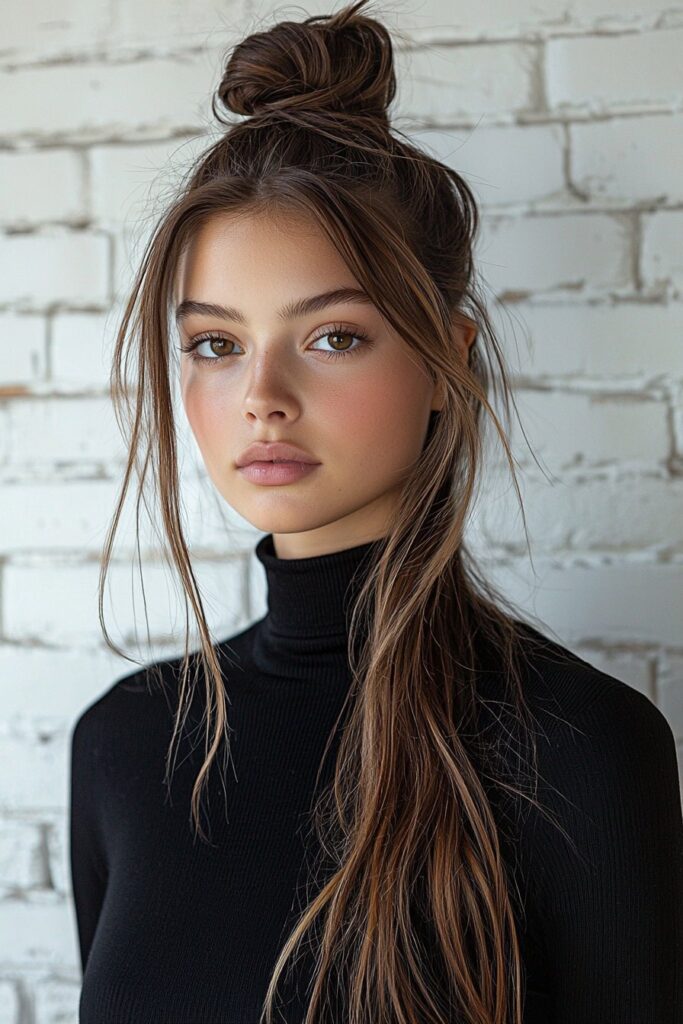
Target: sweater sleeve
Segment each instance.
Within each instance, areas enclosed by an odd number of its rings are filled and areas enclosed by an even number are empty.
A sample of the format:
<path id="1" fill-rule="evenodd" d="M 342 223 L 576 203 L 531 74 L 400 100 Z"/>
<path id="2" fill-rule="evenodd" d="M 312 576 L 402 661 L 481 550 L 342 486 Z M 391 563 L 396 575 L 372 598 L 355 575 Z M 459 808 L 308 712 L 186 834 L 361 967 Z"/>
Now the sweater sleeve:
<path id="1" fill-rule="evenodd" d="M 547 783 L 539 782 L 538 801 L 551 811 L 568 836 L 569 841 L 544 817 L 534 815 L 530 876 L 541 947 L 544 951 L 553 1012 L 549 1024 L 683 1024 L 683 824 L 675 740 L 666 718 L 648 697 L 624 683 L 612 680 L 616 684 L 591 701 L 569 724 L 558 720 L 539 740 L 538 766 Z"/>
<path id="2" fill-rule="evenodd" d="M 79 943 L 82 972 L 84 972 L 98 921 L 106 887 L 107 873 L 96 827 L 95 805 L 92 788 L 94 781 L 92 749 L 92 740 L 88 734 L 87 711 L 77 722 L 72 734 L 70 770 L 70 805 L 69 824 L 71 881 Z"/>

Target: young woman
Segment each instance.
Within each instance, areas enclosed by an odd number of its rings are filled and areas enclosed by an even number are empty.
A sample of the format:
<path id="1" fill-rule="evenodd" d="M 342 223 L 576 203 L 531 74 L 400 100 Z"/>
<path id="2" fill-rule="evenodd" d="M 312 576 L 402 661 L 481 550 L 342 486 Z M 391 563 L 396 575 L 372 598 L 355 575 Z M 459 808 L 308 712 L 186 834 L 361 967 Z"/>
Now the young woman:
<path id="1" fill-rule="evenodd" d="M 473 196 L 460 175 L 397 136 L 386 114 L 395 90 L 391 40 L 383 25 L 362 12 L 364 0 L 329 16 L 282 23 L 244 39 L 230 54 L 216 100 L 241 116 L 202 156 L 152 236 L 122 320 L 114 358 L 111 394 L 130 416 L 130 456 L 120 502 L 136 469 L 142 483 L 152 475 L 165 535 L 199 631 L 198 649 L 125 675 L 81 715 L 73 734 L 70 842 L 73 888 L 84 973 L 80 1009 L 82 1024 L 318 1024 L 673 1024 L 682 1020 L 683 828 L 673 732 L 649 698 L 574 655 L 523 618 L 480 574 L 462 539 L 481 461 L 484 413 L 494 423 L 515 473 L 506 435 L 486 397 L 497 382 L 507 403 L 510 390 L 495 335 L 474 284 L 472 252 L 479 221 Z M 221 498 L 265 535 L 254 548 L 267 580 L 268 614 L 233 637 L 212 640 L 181 526 L 172 388 L 178 371 L 183 405 L 209 475 Z M 104 550 L 102 583 L 108 566 L 120 503 Z M 138 365 L 136 388 L 127 392 L 128 358 Z"/>

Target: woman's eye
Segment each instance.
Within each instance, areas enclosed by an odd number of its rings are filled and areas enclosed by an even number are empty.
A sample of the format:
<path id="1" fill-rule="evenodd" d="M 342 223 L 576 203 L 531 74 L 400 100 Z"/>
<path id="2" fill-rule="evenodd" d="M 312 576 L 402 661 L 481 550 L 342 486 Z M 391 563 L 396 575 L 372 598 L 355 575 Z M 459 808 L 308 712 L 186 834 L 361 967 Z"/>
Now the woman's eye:
<path id="1" fill-rule="evenodd" d="M 369 338 L 361 332 L 355 331 L 348 331 L 341 328 L 326 331 L 315 339 L 314 342 L 331 338 L 335 338 L 334 345 L 340 344 L 340 348 L 334 349 L 330 351 L 324 351 L 320 349 L 314 349 L 314 351 L 321 351 L 324 356 L 332 358 L 342 357 L 353 354 L 369 343 Z M 352 347 L 353 338 L 361 343 Z"/>
<path id="2" fill-rule="evenodd" d="M 187 355 L 194 361 L 206 363 L 216 363 L 220 362 L 225 358 L 233 354 L 232 351 L 223 351 L 230 346 L 235 344 L 232 340 L 216 336 L 204 336 L 193 340 L 186 344 L 180 346 L 180 350 Z M 207 352 L 212 353 L 207 355 L 199 353 L 199 349 L 204 345 Z"/>

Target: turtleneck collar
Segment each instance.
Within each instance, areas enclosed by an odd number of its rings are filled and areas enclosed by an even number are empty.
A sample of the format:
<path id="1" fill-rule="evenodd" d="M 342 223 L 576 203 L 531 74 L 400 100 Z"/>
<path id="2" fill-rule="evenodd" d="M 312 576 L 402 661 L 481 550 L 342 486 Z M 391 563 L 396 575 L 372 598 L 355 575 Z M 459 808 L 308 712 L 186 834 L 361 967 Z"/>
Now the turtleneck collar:
<path id="1" fill-rule="evenodd" d="M 259 670 L 305 678 L 314 667 L 313 660 L 329 665 L 345 660 L 351 604 L 365 577 L 365 573 L 384 542 L 383 538 L 326 554 L 292 559 L 278 557 L 275 552 L 273 537 L 272 532 L 261 538 L 255 548 L 255 556 L 266 572 L 268 614 L 257 624 L 254 655 Z"/>
<path id="2" fill-rule="evenodd" d="M 255 549 L 255 555 L 266 571 L 268 614 L 271 626 L 279 635 L 296 636 L 330 636 L 347 632 L 348 623 L 346 617 L 349 598 L 357 592 L 375 551 L 381 547 L 382 540 L 372 541 L 327 554 L 290 559 L 278 557 L 275 552 L 273 536 L 272 532 L 261 538 Z"/>

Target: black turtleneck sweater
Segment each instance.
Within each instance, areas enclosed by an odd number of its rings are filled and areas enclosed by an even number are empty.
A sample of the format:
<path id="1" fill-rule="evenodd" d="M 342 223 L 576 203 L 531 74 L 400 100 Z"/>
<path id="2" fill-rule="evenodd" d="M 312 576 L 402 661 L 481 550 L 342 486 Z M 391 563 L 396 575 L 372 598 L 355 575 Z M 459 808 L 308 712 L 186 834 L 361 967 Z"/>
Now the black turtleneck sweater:
<path id="1" fill-rule="evenodd" d="M 72 734 L 70 828 L 71 874 L 83 974 L 80 1024 L 256 1024 L 278 951 L 289 932 L 314 852 L 308 820 L 318 767 L 351 679 L 347 661 L 346 593 L 376 541 L 318 557 L 278 559 L 269 533 L 255 547 L 267 577 L 268 614 L 217 646 L 226 682 L 233 763 L 214 760 L 201 816 L 212 844 L 194 838 L 189 796 L 204 755 L 200 697 L 188 721 L 196 731 L 192 743 L 181 744 L 168 795 L 163 779 L 175 705 L 171 700 L 181 659 L 159 663 L 166 687 L 154 687 L 143 668 L 118 680 L 80 715 Z M 556 815 L 576 850 L 541 815 L 529 814 L 520 830 L 517 869 L 525 903 L 525 923 L 520 925 L 526 980 L 525 1024 L 680 1024 L 683 1020 L 683 826 L 674 737 L 665 717 L 647 697 L 548 640 L 546 658 L 537 653 L 526 679 L 526 697 L 544 732 L 537 749 L 542 782 L 537 798 Z M 309 964 L 303 956 L 291 981 L 278 988 L 288 1024 L 302 1024 Z M 480 682 L 493 706 L 501 690 L 494 671 Z M 318 783 L 331 780 L 339 729 Z"/>

